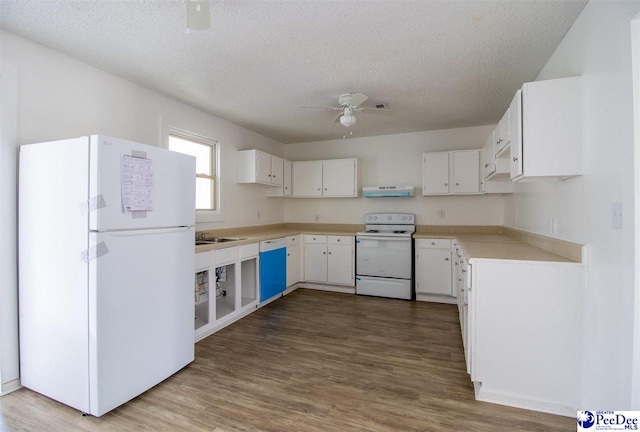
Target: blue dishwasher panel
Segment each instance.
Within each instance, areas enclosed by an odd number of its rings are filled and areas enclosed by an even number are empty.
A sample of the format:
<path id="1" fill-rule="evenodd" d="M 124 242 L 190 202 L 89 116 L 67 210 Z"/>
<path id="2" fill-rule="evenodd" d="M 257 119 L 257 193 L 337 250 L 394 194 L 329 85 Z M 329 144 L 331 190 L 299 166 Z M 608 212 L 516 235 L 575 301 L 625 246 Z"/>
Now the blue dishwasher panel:
<path id="1" fill-rule="evenodd" d="M 280 248 L 265 252 L 260 252 L 260 301 L 267 300 L 280 293 L 286 289 L 286 248 Z"/>

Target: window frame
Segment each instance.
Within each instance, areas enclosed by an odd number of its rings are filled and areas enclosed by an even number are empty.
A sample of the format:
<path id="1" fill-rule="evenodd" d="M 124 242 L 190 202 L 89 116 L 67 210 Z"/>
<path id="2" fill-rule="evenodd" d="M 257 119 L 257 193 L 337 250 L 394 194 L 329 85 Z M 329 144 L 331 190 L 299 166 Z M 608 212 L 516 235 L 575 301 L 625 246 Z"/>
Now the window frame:
<path id="1" fill-rule="evenodd" d="M 193 132 L 178 128 L 169 126 L 167 130 L 166 141 L 166 148 L 169 149 L 169 144 L 171 137 L 174 137 L 191 141 L 199 144 L 212 146 L 212 151 L 211 156 L 213 160 L 209 160 L 212 176 L 196 173 L 196 178 L 204 178 L 212 181 L 212 199 L 213 209 L 196 209 L 196 222 L 214 222 L 223 221 L 220 205 L 221 204 L 220 193 L 220 149 L 221 145 L 219 141 L 207 137 Z"/>

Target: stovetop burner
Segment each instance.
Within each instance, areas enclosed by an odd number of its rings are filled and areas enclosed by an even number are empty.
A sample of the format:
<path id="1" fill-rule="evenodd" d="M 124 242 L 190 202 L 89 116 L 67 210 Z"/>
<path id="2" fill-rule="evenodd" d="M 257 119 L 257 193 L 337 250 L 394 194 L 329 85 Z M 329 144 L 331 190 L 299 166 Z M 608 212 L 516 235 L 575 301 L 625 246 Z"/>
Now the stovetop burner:
<path id="1" fill-rule="evenodd" d="M 365 232 L 370 233 L 378 233 L 381 231 L 377 230 L 368 230 Z"/>
<path id="2" fill-rule="evenodd" d="M 398 234 L 403 234 L 407 232 L 408 231 L 401 230 L 403 231 L 398 230 L 397 231 L 393 231 L 393 233 Z"/>

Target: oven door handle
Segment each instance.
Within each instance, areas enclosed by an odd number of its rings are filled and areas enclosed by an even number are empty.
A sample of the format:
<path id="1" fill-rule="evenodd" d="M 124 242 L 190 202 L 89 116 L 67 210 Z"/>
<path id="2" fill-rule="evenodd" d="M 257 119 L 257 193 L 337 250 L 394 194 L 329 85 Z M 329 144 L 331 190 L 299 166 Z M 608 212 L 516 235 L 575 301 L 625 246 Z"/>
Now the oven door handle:
<path id="1" fill-rule="evenodd" d="M 357 241 L 368 240 L 389 241 L 410 241 L 412 237 L 395 237 L 375 236 L 360 236 L 355 238 Z"/>

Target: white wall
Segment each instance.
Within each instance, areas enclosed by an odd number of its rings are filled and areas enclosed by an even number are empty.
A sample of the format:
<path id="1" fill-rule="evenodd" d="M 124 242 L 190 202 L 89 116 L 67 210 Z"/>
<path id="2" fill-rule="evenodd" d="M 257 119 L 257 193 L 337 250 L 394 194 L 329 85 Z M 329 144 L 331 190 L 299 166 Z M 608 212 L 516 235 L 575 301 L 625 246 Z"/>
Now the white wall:
<path id="1" fill-rule="evenodd" d="M 460 196 L 422 197 L 422 152 L 473 149 L 480 149 L 495 126 L 475 127 L 359 138 L 291 144 L 285 146 L 285 157 L 293 161 L 346 158 L 355 157 L 359 159 L 360 181 L 361 186 L 412 185 L 416 187 L 416 196 L 412 198 L 387 198 L 285 199 L 285 221 L 290 222 L 363 223 L 365 214 L 372 212 L 408 212 L 417 214 L 417 223 L 421 225 L 501 225 L 503 220 L 503 196 Z M 445 218 L 439 218 L 439 210 L 445 210 Z"/>
<path id="2" fill-rule="evenodd" d="M 15 180 L 17 172 L 15 140 L 17 128 L 17 71 L 15 67 L 0 64 L 0 197 L 5 198 L 0 200 L 0 238 L 2 242 L 0 248 L 0 395 L 11 391 L 17 387 L 19 374 L 18 333 L 16 253 L 17 240 L 16 203 L 17 186 Z"/>
<path id="3" fill-rule="evenodd" d="M 284 150 L 282 144 L 132 83 L 6 32 L 2 32 L 2 62 L 18 66 L 18 128 L 17 145 L 93 134 L 103 134 L 153 145 L 161 145 L 168 126 L 177 127 L 206 136 L 221 143 L 221 164 L 222 210 L 224 222 L 200 225 L 197 229 L 217 228 L 274 223 L 283 221 L 283 206 L 275 200 L 267 200 L 261 187 L 240 185 L 236 183 L 235 154 L 237 150 L 257 148 L 282 157 Z M 261 209 L 261 219 L 256 219 L 257 209 Z"/>
<path id="4" fill-rule="evenodd" d="M 505 199 L 505 224 L 547 235 L 548 218 L 554 216 L 558 221 L 558 237 L 590 243 L 586 299 L 585 400 L 584 409 L 630 409 L 631 389 L 634 277 L 634 189 L 631 52 L 630 43 L 630 21 L 640 9 L 639 2 L 608 2 L 591 0 L 536 79 L 540 80 L 582 75 L 583 113 L 584 176 L 562 182 L 517 184 L 515 194 Z M 622 230 L 613 229 L 611 221 L 611 203 L 622 203 L 624 226 Z"/>

